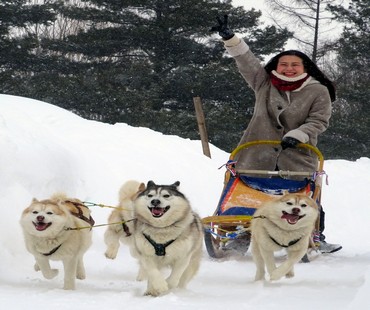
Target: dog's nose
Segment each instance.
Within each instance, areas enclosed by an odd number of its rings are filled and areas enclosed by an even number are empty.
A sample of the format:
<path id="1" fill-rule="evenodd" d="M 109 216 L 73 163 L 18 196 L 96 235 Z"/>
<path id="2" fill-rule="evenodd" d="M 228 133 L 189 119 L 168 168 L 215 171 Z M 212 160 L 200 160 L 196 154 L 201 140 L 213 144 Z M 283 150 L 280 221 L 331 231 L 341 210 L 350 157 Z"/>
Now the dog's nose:
<path id="1" fill-rule="evenodd" d="M 293 208 L 292 211 L 293 214 L 299 214 L 301 210 L 298 208 Z"/>
<path id="2" fill-rule="evenodd" d="M 156 206 L 160 205 L 160 203 L 161 203 L 159 199 L 153 199 L 151 202 L 151 203 L 154 207 L 158 207 Z"/>
<path id="3" fill-rule="evenodd" d="M 37 218 L 37 221 L 42 222 L 44 220 L 44 216 L 37 216 L 36 220 Z"/>

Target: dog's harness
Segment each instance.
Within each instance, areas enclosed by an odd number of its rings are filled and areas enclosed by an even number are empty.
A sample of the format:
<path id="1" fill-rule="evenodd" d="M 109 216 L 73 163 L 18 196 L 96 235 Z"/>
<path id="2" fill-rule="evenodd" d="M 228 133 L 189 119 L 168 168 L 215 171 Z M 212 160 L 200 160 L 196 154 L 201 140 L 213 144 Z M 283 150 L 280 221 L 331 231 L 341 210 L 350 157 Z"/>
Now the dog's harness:
<path id="1" fill-rule="evenodd" d="M 288 245 L 281 244 L 277 241 L 271 236 L 269 234 L 270 239 L 276 244 L 281 247 L 286 248 L 290 247 L 290 246 L 294 245 L 300 241 L 301 239 L 301 238 L 293 240 L 288 243 Z M 263 215 L 259 215 L 261 216 L 256 216 L 252 218 L 257 218 L 266 219 L 267 217 Z"/>
<path id="2" fill-rule="evenodd" d="M 73 215 L 80 219 L 81 219 L 89 224 L 90 224 L 91 227 L 94 226 L 95 222 L 93 218 L 90 215 L 88 219 L 85 215 L 84 215 L 82 210 L 80 206 L 87 208 L 84 204 L 68 200 L 67 199 L 66 203 L 70 203 L 74 205 L 77 208 L 78 212 L 79 213 L 71 212 L 72 216 Z"/>
<path id="3" fill-rule="evenodd" d="M 46 253 L 40 253 L 45 256 L 49 256 L 53 254 L 60 248 L 62 244 L 60 244 L 60 245 L 51 250 L 50 252 Z"/>
<path id="4" fill-rule="evenodd" d="M 166 250 L 165 252 L 166 247 L 173 243 L 176 240 L 171 240 L 163 244 L 159 244 L 157 243 L 147 235 L 144 232 L 143 234 L 144 236 L 150 244 L 154 247 L 155 251 L 155 254 L 158 256 L 165 256 L 166 254 Z"/>
<path id="5" fill-rule="evenodd" d="M 301 240 L 301 238 L 293 240 L 288 243 L 288 245 L 285 245 L 281 244 L 274 239 L 274 238 L 269 235 L 270 239 L 276 244 L 282 247 L 287 248 L 297 243 Z"/>
<path id="6" fill-rule="evenodd" d="M 125 222 L 122 222 L 122 226 L 123 230 L 126 234 L 126 237 L 128 237 L 132 235 L 130 231 L 128 226 L 127 226 Z"/>

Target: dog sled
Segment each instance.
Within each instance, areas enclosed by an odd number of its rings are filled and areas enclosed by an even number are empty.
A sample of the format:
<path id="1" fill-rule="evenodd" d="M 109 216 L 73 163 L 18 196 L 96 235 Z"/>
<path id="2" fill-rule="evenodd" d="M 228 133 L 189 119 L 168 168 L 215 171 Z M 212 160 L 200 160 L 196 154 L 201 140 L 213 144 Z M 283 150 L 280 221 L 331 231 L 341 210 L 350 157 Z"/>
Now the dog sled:
<path id="1" fill-rule="evenodd" d="M 312 197 L 320 207 L 322 182 L 322 178 L 325 173 L 323 169 L 324 158 L 320 151 L 312 145 L 300 143 L 297 147 L 308 149 L 318 157 L 318 168 L 316 172 L 281 171 L 249 170 L 236 170 L 234 158 L 241 150 L 259 145 L 280 145 L 281 141 L 264 141 L 252 141 L 239 146 L 232 152 L 227 163 L 225 164 L 226 170 L 224 178 L 224 186 L 217 207 L 212 216 L 206 217 L 202 219 L 205 229 L 204 239 L 207 251 L 210 257 L 215 258 L 220 258 L 227 257 L 234 254 L 240 254 L 244 255 L 248 250 L 250 244 L 251 236 L 249 229 L 254 212 L 264 203 L 276 198 L 285 191 L 292 193 L 308 193 L 312 192 Z M 318 242 L 320 219 L 318 218 L 315 231 L 318 232 L 313 234 L 313 242 Z"/>

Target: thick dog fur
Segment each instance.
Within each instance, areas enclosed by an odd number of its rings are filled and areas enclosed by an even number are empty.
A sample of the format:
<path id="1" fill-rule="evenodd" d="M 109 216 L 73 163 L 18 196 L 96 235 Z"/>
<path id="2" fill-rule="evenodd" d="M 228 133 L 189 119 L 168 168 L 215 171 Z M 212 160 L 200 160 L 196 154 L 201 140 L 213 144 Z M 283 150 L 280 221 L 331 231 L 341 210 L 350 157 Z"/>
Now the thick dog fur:
<path id="1" fill-rule="evenodd" d="M 256 269 L 255 281 L 265 279 L 265 265 L 271 280 L 277 280 L 285 276 L 288 278 L 294 276 L 294 264 L 301 260 L 308 248 L 309 242 L 318 214 L 318 207 L 314 200 L 308 196 L 303 194 L 294 194 L 284 193 L 284 195 L 261 206 L 255 213 L 251 224 L 252 240 L 252 251 L 253 259 L 256 265 Z M 287 252 L 287 258 L 280 266 L 276 267 L 275 263 L 274 252 L 284 248 Z"/>
<path id="2" fill-rule="evenodd" d="M 29 206 L 23 212 L 21 216 L 20 222 L 24 235 L 25 244 L 27 249 L 35 258 L 36 262 L 34 267 L 36 271 L 41 271 L 43 275 L 46 279 L 51 279 L 58 275 L 58 270 L 50 268 L 50 260 L 62 261 L 64 269 L 64 289 L 69 290 L 75 289 L 75 279 L 86 279 L 85 270 L 83 260 L 83 256 L 90 246 L 92 241 L 92 234 L 91 227 L 95 224 L 90 214 L 90 210 L 82 204 L 82 202 L 76 199 L 67 198 L 65 194 L 59 193 L 48 199 L 40 201 L 34 198 Z M 79 228 L 91 226 L 90 228 L 78 229 L 74 229 L 70 230 L 69 228 Z"/>
<path id="3" fill-rule="evenodd" d="M 165 293 L 170 289 L 179 287 L 183 289 L 198 271 L 202 254 L 203 236 L 203 228 L 200 217 L 192 210 L 188 200 L 178 189 L 179 182 L 169 185 L 156 185 L 153 181 L 149 181 L 143 191 L 139 190 L 139 194 L 133 200 L 133 215 L 135 219 L 133 226 L 129 228 L 131 236 L 126 239 L 124 229 L 120 230 L 120 240 L 128 240 L 132 256 L 138 259 L 140 268 L 137 280 L 147 279 L 147 289 L 144 295 L 158 296 Z M 136 190 L 121 198 L 120 205 L 127 207 L 126 203 Z M 166 280 L 161 270 L 168 266 L 171 272 Z M 112 232 L 106 232 L 106 242 L 114 240 Z M 115 255 L 115 247 L 108 246 L 107 253 Z M 127 189 L 131 185 L 126 183 L 121 187 Z M 140 182 L 133 187 L 137 189 Z"/>

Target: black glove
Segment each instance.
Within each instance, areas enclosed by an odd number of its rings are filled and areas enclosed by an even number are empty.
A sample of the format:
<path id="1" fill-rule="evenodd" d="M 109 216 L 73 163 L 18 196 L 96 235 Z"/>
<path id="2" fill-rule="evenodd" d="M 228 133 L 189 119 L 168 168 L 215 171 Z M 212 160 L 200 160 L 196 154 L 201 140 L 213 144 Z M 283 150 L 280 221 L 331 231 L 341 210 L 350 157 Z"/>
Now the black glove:
<path id="1" fill-rule="evenodd" d="M 218 31 L 219 35 L 221 36 L 223 40 L 227 40 L 231 39 L 234 35 L 233 31 L 228 28 L 228 15 L 224 15 L 223 18 L 223 19 L 218 16 L 217 17 L 218 25 L 211 28 L 210 31 L 213 32 Z"/>
<path id="2" fill-rule="evenodd" d="M 285 137 L 281 142 L 282 149 L 285 150 L 287 148 L 296 148 L 300 141 L 292 137 Z"/>

